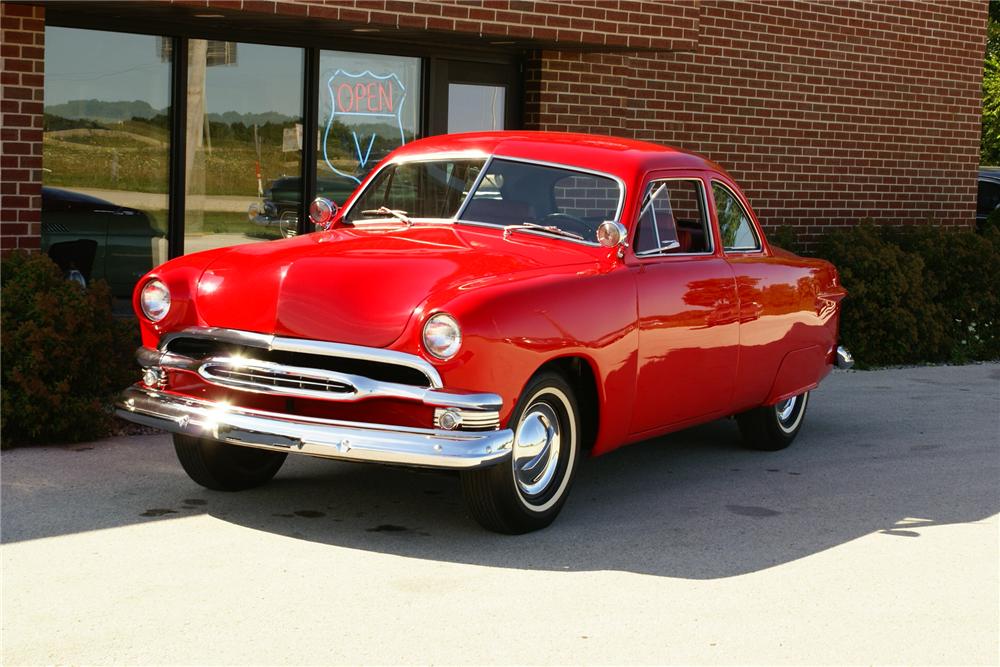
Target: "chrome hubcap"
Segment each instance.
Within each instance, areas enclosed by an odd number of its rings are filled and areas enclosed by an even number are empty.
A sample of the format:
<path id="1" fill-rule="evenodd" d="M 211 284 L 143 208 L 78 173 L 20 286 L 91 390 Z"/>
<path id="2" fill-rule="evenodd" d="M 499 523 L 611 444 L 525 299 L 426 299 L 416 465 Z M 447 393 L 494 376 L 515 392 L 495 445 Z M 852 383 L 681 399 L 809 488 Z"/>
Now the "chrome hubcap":
<path id="1" fill-rule="evenodd" d="M 797 397 L 793 397 L 780 402 L 775 405 L 775 409 L 779 420 L 783 423 L 787 423 L 794 413 Z"/>
<path id="2" fill-rule="evenodd" d="M 518 426 L 513 447 L 513 464 L 515 480 L 522 493 L 527 496 L 536 496 L 545 491 L 553 479 L 557 470 L 561 445 L 561 435 L 558 417 L 552 407 L 545 403 L 537 403 L 530 406 L 525 412 Z"/>

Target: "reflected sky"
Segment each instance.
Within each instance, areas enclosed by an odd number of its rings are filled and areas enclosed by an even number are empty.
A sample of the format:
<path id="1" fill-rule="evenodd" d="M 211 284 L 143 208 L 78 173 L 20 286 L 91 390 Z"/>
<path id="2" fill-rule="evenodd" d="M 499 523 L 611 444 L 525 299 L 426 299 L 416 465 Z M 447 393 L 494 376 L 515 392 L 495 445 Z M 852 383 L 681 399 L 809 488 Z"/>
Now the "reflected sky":
<path id="1" fill-rule="evenodd" d="M 159 39 L 154 36 L 54 27 L 46 27 L 46 60 L 45 99 L 47 107 L 73 100 L 92 99 L 98 94 L 103 101 L 145 101 L 158 110 L 169 105 L 169 87 L 162 86 L 161 72 L 168 69 L 168 64 L 161 60 Z M 296 48 L 265 46 L 240 43 L 237 48 L 237 66 L 211 66 L 208 73 L 212 94 L 207 100 L 209 113 L 223 113 L 227 111 L 260 113 L 261 101 L 266 100 L 266 110 L 296 117 L 300 115 L 301 79 L 287 73 L 302 71 L 302 50 Z"/>

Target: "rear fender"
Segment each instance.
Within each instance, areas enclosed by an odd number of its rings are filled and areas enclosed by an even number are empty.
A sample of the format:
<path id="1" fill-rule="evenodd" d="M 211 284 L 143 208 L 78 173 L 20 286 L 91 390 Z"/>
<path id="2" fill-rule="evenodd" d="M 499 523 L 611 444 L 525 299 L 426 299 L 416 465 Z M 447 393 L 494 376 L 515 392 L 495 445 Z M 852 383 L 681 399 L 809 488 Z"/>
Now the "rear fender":
<path id="1" fill-rule="evenodd" d="M 785 355 L 779 367 L 772 387 L 764 404 L 771 405 L 791 397 L 816 388 L 821 380 L 829 373 L 832 367 L 829 363 L 829 351 L 819 345 L 815 345 L 793 351 Z"/>

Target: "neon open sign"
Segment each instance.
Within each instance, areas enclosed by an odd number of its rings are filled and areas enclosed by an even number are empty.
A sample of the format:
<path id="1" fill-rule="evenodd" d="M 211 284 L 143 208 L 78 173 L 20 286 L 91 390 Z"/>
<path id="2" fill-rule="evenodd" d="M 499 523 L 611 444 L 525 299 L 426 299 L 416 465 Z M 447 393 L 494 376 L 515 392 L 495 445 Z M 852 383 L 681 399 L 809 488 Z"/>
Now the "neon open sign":
<path id="1" fill-rule="evenodd" d="M 336 112 L 340 114 L 362 114 L 366 113 L 395 115 L 394 100 L 394 89 L 398 86 L 392 81 L 372 81 L 367 83 L 356 83 L 342 82 L 336 85 Z"/>
<path id="2" fill-rule="evenodd" d="M 353 175 L 345 173 L 335 168 L 328 156 L 327 144 L 334 121 L 340 119 L 354 119 L 353 126 L 363 125 L 366 118 L 375 123 L 379 119 L 394 121 L 398 128 L 400 145 L 405 143 L 402 115 L 407 93 L 401 79 L 394 73 L 379 75 L 368 70 L 361 73 L 353 73 L 338 69 L 328 78 L 327 85 L 329 97 L 330 114 L 326 122 L 322 144 L 325 164 L 335 173 L 360 183 L 360 179 Z M 351 131 L 359 167 L 363 168 L 367 165 L 376 136 L 374 130 L 369 137 L 359 137 L 358 128 Z"/>

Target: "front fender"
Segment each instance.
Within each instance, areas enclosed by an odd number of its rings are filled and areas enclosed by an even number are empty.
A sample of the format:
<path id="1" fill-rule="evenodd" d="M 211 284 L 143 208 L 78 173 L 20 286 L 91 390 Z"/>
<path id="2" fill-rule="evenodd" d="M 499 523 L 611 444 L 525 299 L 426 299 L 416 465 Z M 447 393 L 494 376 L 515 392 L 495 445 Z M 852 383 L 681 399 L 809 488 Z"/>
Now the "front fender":
<path id="1" fill-rule="evenodd" d="M 525 385 L 543 364 L 558 358 L 580 357 L 589 364 L 596 378 L 600 421 L 593 453 L 600 453 L 625 440 L 634 397 L 637 356 L 636 302 L 634 277 L 626 267 L 619 264 L 607 270 L 597 266 L 503 277 L 497 281 L 471 289 L 457 289 L 446 295 L 434 295 L 420 308 L 399 341 L 430 360 L 439 371 L 446 387 L 495 392 L 502 397 L 501 424 L 507 424 Z M 458 356 L 446 362 L 436 360 L 420 348 L 420 328 L 429 315 L 442 310 L 455 316 L 463 330 L 463 344 Z"/>

